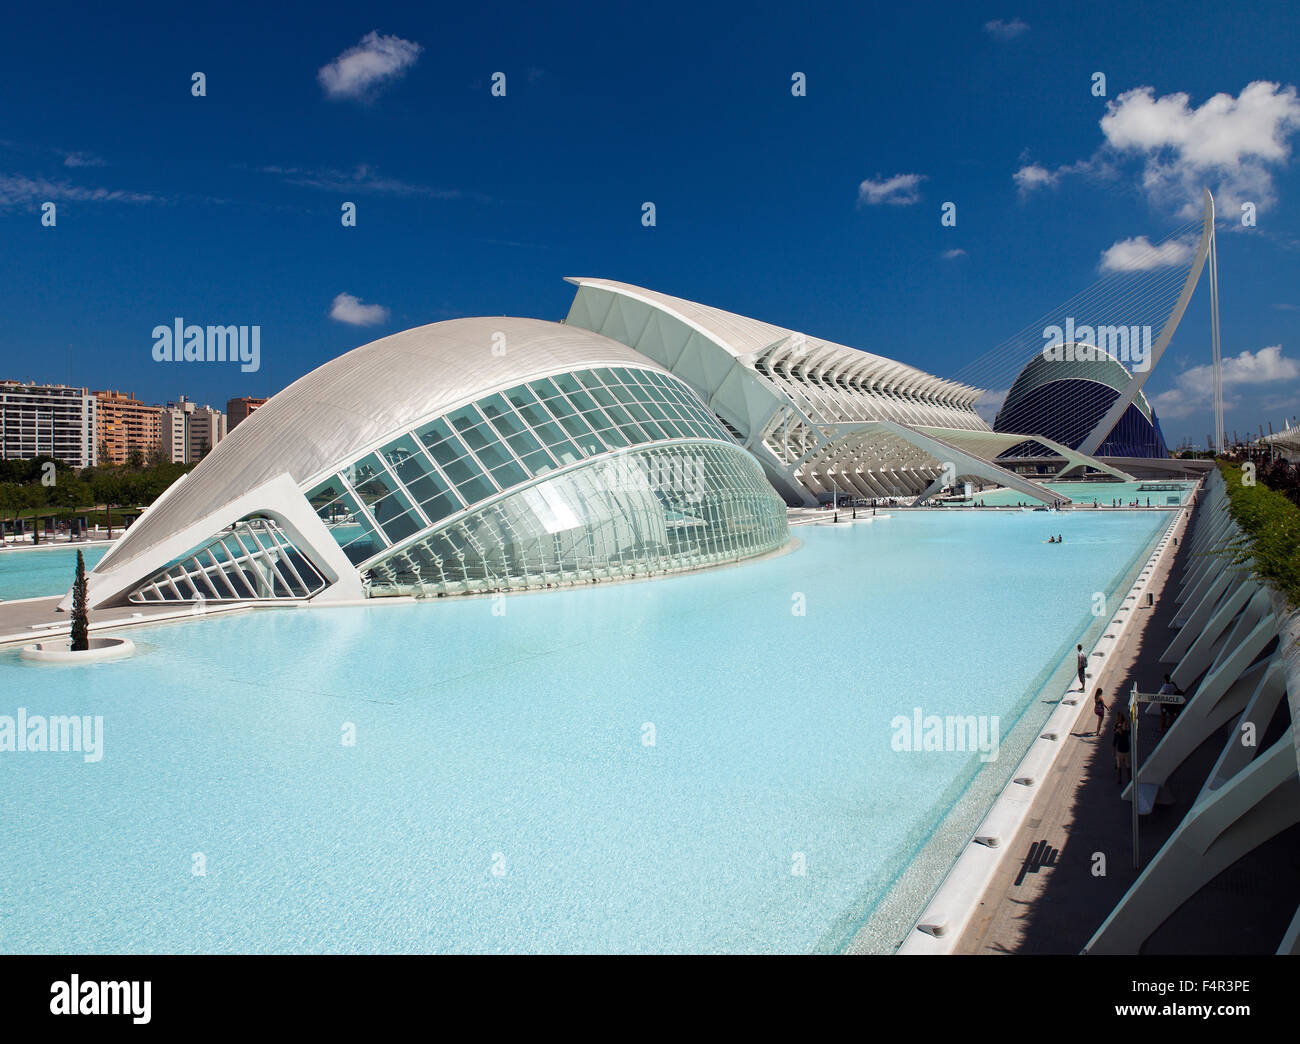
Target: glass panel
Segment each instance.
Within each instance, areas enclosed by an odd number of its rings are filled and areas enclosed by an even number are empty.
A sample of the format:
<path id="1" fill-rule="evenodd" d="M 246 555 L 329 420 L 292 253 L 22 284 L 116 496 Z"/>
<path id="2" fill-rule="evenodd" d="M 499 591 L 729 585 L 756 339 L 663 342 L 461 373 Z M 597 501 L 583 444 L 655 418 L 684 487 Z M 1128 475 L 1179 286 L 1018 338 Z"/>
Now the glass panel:
<path id="1" fill-rule="evenodd" d="M 455 485 L 457 492 L 468 506 L 494 494 L 497 490 L 475 462 L 470 457 L 443 467 L 447 476 Z"/>
<path id="2" fill-rule="evenodd" d="M 468 452 L 461 441 L 453 435 L 448 434 L 446 438 L 428 447 L 430 454 L 454 483 L 458 479 L 451 472 L 451 468 L 455 466 L 457 461 L 464 461 L 468 456 Z M 471 459 L 468 465 L 472 470 L 477 471 L 477 466 Z"/>
<path id="3" fill-rule="evenodd" d="M 463 442 L 472 450 L 477 451 L 496 441 L 496 436 L 471 404 L 448 415 L 448 419 Z"/>
<path id="4" fill-rule="evenodd" d="M 568 400 L 579 410 L 585 413 L 598 409 L 597 403 L 588 392 L 576 388 L 574 391 L 568 393 Z"/>
<path id="5" fill-rule="evenodd" d="M 364 503 L 368 506 L 391 493 L 396 488 L 396 483 L 384 468 L 377 455 L 371 454 L 356 463 L 347 475 L 351 479 L 353 487 Z"/>
<path id="6" fill-rule="evenodd" d="M 406 587 L 460 593 L 496 587 L 527 587 L 584 582 L 589 578 L 650 575 L 743 558 L 782 546 L 788 535 L 785 510 L 754 461 L 737 448 L 714 445 L 635 451 L 625 458 L 628 468 L 612 483 L 601 465 L 573 469 L 510 495 L 421 540 L 411 548 L 389 556 L 385 584 L 399 592 Z"/>
<path id="7" fill-rule="evenodd" d="M 525 431 L 507 439 L 507 443 L 514 452 L 521 458 L 528 454 L 541 450 L 541 445 L 531 433 Z"/>
<path id="8" fill-rule="evenodd" d="M 438 475 L 431 473 L 407 485 L 408 491 L 414 498 L 431 522 L 436 522 L 460 509 L 462 505 L 454 493 Z"/>
<path id="9" fill-rule="evenodd" d="M 341 512 L 345 513 L 348 509 L 344 506 L 332 511 L 332 508 L 344 494 L 344 486 L 339 476 L 333 476 L 320 483 L 306 494 L 307 499 L 317 514 L 327 521 L 334 515 Z"/>
<path id="10" fill-rule="evenodd" d="M 380 454 L 386 460 L 401 482 L 408 487 L 434 472 L 423 452 L 419 449 L 411 436 L 406 435 L 390 443 L 381 449 Z"/>
<path id="11" fill-rule="evenodd" d="M 560 390 L 569 395 L 573 394 L 580 391 L 581 385 L 575 376 L 570 373 L 564 373 L 562 374 L 553 375 L 548 379 L 555 384 Z"/>
<path id="12" fill-rule="evenodd" d="M 476 450 L 476 455 L 483 466 L 490 470 L 494 470 L 506 464 L 513 462 L 513 458 L 504 444 L 496 439 Z"/>
<path id="13" fill-rule="evenodd" d="M 599 431 L 597 435 L 612 449 L 624 448 L 632 444 L 622 431 L 615 427 L 609 427 Z"/>
<path id="14" fill-rule="evenodd" d="M 527 480 L 530 476 L 520 465 L 512 459 L 505 464 L 492 470 L 490 475 L 502 489 L 518 484 Z"/>
<path id="15" fill-rule="evenodd" d="M 560 398 L 560 392 L 552 379 L 543 378 L 539 380 L 529 382 L 528 387 L 538 398 L 550 404 L 550 400 Z"/>
<path id="16" fill-rule="evenodd" d="M 402 491 L 396 491 L 369 506 L 372 515 L 390 542 L 397 542 L 426 527 L 424 523 L 413 509 L 410 501 Z"/>
<path id="17" fill-rule="evenodd" d="M 417 429 L 415 433 L 424 445 L 431 450 L 443 441 L 452 438 L 451 431 L 446 422 L 441 419 L 437 419 Z"/>
<path id="18" fill-rule="evenodd" d="M 533 453 L 529 453 L 522 458 L 524 464 L 534 476 L 539 476 L 556 469 L 556 465 L 553 459 L 543 450 L 539 450 Z"/>
<path id="19" fill-rule="evenodd" d="M 519 433 L 525 430 L 524 424 L 510 408 L 505 399 L 500 395 L 495 395 L 478 403 L 479 408 L 499 434 L 504 437 Z"/>

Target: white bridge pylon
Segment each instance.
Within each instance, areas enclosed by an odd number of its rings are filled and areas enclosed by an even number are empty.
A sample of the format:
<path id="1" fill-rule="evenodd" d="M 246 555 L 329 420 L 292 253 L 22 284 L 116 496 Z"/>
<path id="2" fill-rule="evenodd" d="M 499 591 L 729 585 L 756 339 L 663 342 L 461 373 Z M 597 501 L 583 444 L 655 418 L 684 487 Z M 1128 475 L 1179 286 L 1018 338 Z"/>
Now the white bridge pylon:
<path id="1" fill-rule="evenodd" d="M 1215 381 L 1216 432 L 1220 453 L 1223 445 L 1222 424 L 1222 401 L 1218 331 L 1217 267 L 1214 263 L 1215 225 L 1215 208 L 1212 194 L 1207 188 L 1204 192 L 1204 209 L 1202 233 L 1180 295 L 1151 348 L 1149 364 L 1140 371 L 1134 371 L 1128 385 L 1078 447 L 1079 452 L 1093 457 L 1134 400 L 1166 349 L 1186 310 L 1206 263 L 1207 258 L 1211 258 L 1211 306 L 1213 330 L 1213 361 Z"/>

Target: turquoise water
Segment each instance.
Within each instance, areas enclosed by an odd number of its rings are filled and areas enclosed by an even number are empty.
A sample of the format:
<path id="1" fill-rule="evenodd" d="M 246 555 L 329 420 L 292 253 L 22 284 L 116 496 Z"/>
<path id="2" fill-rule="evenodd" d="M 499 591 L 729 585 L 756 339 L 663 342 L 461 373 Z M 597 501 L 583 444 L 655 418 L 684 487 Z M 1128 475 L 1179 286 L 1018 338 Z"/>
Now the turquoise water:
<path id="1" fill-rule="evenodd" d="M 1119 498 L 1124 506 L 1136 500 L 1140 506 L 1145 507 L 1149 496 L 1151 506 L 1177 506 L 1186 496 L 1191 487 L 1192 483 L 1177 483 L 1181 491 L 1138 491 L 1145 482 L 1073 482 L 1065 481 L 1043 483 L 1046 487 L 1067 497 L 1071 502 L 1084 505 L 1091 505 L 1095 499 L 1103 506 L 1109 506 L 1114 498 Z M 1026 494 L 1010 489 L 999 490 L 973 494 L 973 500 L 986 506 L 1005 506 L 1023 502 L 1035 505 L 1039 503 Z M 1179 497 L 1178 501 L 1173 505 L 1168 504 L 1168 497 Z"/>
<path id="2" fill-rule="evenodd" d="M 7 550 L 0 552 L 0 601 L 64 594 L 71 588 L 75 574 L 76 548 L 59 548 L 53 549 Z M 91 569 L 107 551 L 107 544 L 82 549 L 87 570 Z"/>
<path id="3" fill-rule="evenodd" d="M 1032 513 L 917 512 L 858 526 L 800 527 L 797 551 L 746 565 L 656 581 L 514 596 L 314 610 L 257 611 L 130 631 L 141 651 L 129 661 L 49 668 L 0 651 L 0 713 L 103 715 L 103 760 L 88 764 L 79 753 L 0 753 L 5 795 L 0 863 L 0 947 L 9 952 L 812 951 L 841 949 L 982 765 L 974 753 L 893 751 L 895 714 L 999 714 L 1004 734 L 1089 622 L 1093 592 L 1110 588 L 1168 519 L 1163 513 Z M 1046 545 L 1048 531 L 1065 531 L 1064 545 Z"/>

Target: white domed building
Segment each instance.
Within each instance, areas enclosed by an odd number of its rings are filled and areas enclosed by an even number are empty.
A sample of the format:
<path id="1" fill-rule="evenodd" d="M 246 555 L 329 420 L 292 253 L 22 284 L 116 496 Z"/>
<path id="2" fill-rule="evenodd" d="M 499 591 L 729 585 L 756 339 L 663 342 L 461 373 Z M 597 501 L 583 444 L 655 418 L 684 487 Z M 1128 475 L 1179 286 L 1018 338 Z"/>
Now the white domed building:
<path id="1" fill-rule="evenodd" d="M 88 575 L 89 606 L 162 603 L 339 601 L 384 594 L 442 595 L 557 586 L 685 571 L 769 553 L 788 541 L 786 511 L 755 458 L 731 436 L 685 382 L 638 351 L 589 329 L 534 319 L 494 317 L 451 320 L 400 332 L 351 351 L 312 371 L 270 399 L 147 510 Z"/>

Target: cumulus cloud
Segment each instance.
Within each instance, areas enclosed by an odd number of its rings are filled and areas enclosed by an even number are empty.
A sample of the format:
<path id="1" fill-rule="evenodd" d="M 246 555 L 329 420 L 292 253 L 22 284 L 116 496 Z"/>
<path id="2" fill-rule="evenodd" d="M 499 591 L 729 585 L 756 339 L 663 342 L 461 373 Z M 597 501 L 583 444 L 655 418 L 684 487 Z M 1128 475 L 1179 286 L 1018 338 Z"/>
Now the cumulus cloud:
<path id="1" fill-rule="evenodd" d="M 985 32 L 996 39 L 1005 41 L 1017 38 L 1027 32 L 1030 27 L 1018 17 L 1014 17 L 1008 20 L 997 19 L 986 22 L 983 27 Z"/>
<path id="2" fill-rule="evenodd" d="M 954 249 L 945 250 L 942 254 L 943 259 L 951 260 L 966 256 L 967 252 L 963 249 L 959 248 L 952 248 Z"/>
<path id="3" fill-rule="evenodd" d="M 1229 391 L 1254 386 L 1269 386 L 1300 378 L 1300 361 L 1284 356 L 1280 345 L 1273 345 L 1254 352 L 1243 350 L 1239 355 L 1223 357 L 1221 370 L 1226 405 L 1234 405 L 1229 399 Z M 1212 406 L 1213 392 L 1213 366 L 1207 364 L 1188 368 L 1177 375 L 1174 387 L 1153 397 L 1152 403 L 1162 417 L 1181 418 Z"/>
<path id="4" fill-rule="evenodd" d="M 319 69 L 318 80 L 329 97 L 369 100 L 384 87 L 404 74 L 417 60 L 422 50 L 420 45 L 393 35 L 381 35 L 375 30 L 364 36 L 358 45 L 345 51 L 332 61 Z"/>
<path id="5" fill-rule="evenodd" d="M 1106 113 L 1099 122 L 1104 140 L 1092 157 L 1052 169 L 1038 163 L 1025 163 L 1012 175 L 1023 196 L 1042 188 L 1055 187 L 1065 175 L 1086 174 L 1107 178 L 1117 176 L 1125 163 L 1139 162 L 1138 184 L 1152 204 L 1192 218 L 1201 212 L 1203 187 L 1211 186 L 1220 212 L 1239 212 L 1243 202 L 1253 202 L 1260 210 L 1275 204 L 1274 172 L 1290 162 L 1292 136 L 1300 129 L 1300 102 L 1296 87 L 1258 80 L 1243 88 L 1238 96 L 1220 92 L 1194 108 L 1186 92 L 1159 96 L 1149 85 L 1133 89 L 1108 102 Z"/>
<path id="6" fill-rule="evenodd" d="M 387 320 L 390 313 L 385 306 L 374 304 L 363 304 L 358 297 L 342 291 L 333 300 L 330 312 L 330 318 L 349 325 L 360 326 L 377 325 Z"/>
<path id="7" fill-rule="evenodd" d="M 881 178 L 878 174 L 876 180 L 868 179 L 862 181 L 859 187 L 858 201 L 860 205 L 911 205 L 919 201 L 919 186 L 926 176 L 918 174 L 909 173 L 895 175 L 889 178 Z"/>
<path id="8" fill-rule="evenodd" d="M 1185 264 L 1191 261 L 1195 252 L 1195 244 L 1184 239 L 1172 239 L 1154 246 L 1145 235 L 1118 241 L 1102 252 L 1099 268 L 1103 272 L 1127 272 L 1146 271 Z"/>
<path id="9" fill-rule="evenodd" d="M 1153 88 L 1143 87 L 1124 93 L 1109 104 L 1100 125 L 1108 145 L 1119 152 L 1143 158 L 1142 186 L 1152 200 L 1175 199 L 1189 217 L 1199 211 L 1201 187 L 1213 183 L 1221 210 L 1239 210 L 1241 203 L 1249 201 L 1264 209 L 1276 202 L 1272 171 L 1290 159 L 1290 139 L 1300 126 L 1300 103 L 1296 88 L 1258 80 L 1244 88 L 1237 97 L 1222 92 L 1193 109 L 1185 92 L 1156 97 Z"/>

